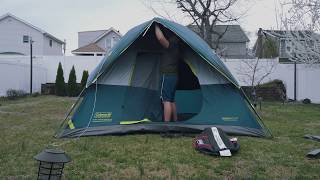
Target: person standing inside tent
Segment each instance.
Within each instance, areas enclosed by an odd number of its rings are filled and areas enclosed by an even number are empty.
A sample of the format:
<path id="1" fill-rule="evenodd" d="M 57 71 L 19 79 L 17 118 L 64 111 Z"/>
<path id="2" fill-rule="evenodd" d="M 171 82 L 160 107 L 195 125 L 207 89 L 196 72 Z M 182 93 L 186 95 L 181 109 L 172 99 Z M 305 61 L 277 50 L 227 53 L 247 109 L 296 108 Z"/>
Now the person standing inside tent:
<path id="1" fill-rule="evenodd" d="M 160 62 L 161 79 L 160 90 L 160 97 L 162 101 L 164 112 L 164 121 L 169 122 L 170 120 L 177 121 L 177 110 L 175 100 L 175 94 L 178 78 L 178 65 L 180 57 L 179 40 L 172 32 L 168 32 L 164 35 L 160 28 L 156 23 L 155 28 L 155 34 L 157 39 L 161 45 L 165 50 L 162 58 Z"/>

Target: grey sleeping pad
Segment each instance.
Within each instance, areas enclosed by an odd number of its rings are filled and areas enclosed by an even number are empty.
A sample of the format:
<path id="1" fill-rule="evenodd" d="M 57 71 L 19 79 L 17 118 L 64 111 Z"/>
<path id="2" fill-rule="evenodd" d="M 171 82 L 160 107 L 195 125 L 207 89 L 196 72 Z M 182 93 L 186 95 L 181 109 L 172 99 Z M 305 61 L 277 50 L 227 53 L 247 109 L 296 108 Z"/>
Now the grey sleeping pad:
<path id="1" fill-rule="evenodd" d="M 307 157 L 312 158 L 320 158 L 320 149 L 315 149 L 311 151 L 307 154 Z"/>
<path id="2" fill-rule="evenodd" d="M 304 136 L 304 138 L 314 140 L 316 141 L 320 141 L 320 135 L 312 135 L 308 134 Z"/>

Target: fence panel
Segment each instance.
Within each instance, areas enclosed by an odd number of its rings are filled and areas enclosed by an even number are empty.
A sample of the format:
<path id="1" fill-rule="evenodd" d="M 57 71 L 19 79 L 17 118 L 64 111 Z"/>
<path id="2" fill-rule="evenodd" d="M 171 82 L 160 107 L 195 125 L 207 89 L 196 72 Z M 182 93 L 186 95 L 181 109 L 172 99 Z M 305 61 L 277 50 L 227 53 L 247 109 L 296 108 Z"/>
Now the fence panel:
<path id="1" fill-rule="evenodd" d="M 34 57 L 33 62 L 33 92 L 41 92 L 41 84 L 46 83 L 55 83 L 57 68 L 60 61 L 63 67 L 65 82 L 68 81 L 69 72 L 74 64 L 77 77 L 77 82 L 81 81 L 82 74 L 83 70 L 88 70 L 90 72 L 96 67 L 103 57 L 77 56 L 45 56 L 41 57 Z M 30 57 L 24 56 L 0 56 L 0 96 L 5 96 L 8 89 L 24 90 L 24 91 L 29 92 L 30 84 Z M 311 99 L 313 102 L 320 103 L 320 65 L 312 65 L 314 66 L 299 64 L 297 66 L 297 99 L 300 100 L 307 98 Z M 263 80 L 262 83 L 276 79 L 279 79 L 283 81 L 287 89 L 287 97 L 293 99 L 294 97 L 294 64 L 279 64 L 277 59 L 261 59 L 258 66 L 266 67 L 270 66 L 270 61 L 274 66 L 272 73 Z M 245 66 L 243 66 L 244 61 L 249 61 L 251 60 L 229 59 L 224 59 L 223 61 L 241 85 L 249 85 L 250 80 L 249 76 L 243 75 L 242 71 L 246 70 Z M 257 76 L 263 75 L 263 71 L 257 72 Z"/>

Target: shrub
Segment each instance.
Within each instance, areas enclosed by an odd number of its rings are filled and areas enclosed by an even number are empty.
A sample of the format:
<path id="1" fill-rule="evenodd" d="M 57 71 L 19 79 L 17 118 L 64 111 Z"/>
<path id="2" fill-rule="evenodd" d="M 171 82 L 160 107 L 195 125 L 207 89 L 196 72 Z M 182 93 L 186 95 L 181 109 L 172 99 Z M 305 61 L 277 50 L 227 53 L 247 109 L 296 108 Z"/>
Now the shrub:
<path id="1" fill-rule="evenodd" d="M 73 96 L 77 96 L 79 91 L 78 92 L 78 88 L 76 80 L 76 74 L 74 66 L 72 66 L 72 68 L 69 74 L 68 85 L 68 96 L 75 97 Z"/>
<path id="2" fill-rule="evenodd" d="M 303 99 L 302 103 L 305 104 L 311 104 L 311 100 L 307 98 L 306 98 L 304 99 Z"/>
<path id="3" fill-rule="evenodd" d="M 283 95 L 283 98 L 286 99 L 286 87 L 282 80 L 276 79 L 271 81 L 270 81 L 260 85 L 260 87 L 264 87 L 275 88 L 279 89 Z"/>
<path id="4" fill-rule="evenodd" d="M 18 90 L 10 89 L 6 91 L 7 98 L 10 100 L 19 99 L 17 98 L 26 97 L 27 95 L 27 93 L 23 90 Z"/>
<path id="5" fill-rule="evenodd" d="M 261 97 L 265 100 L 273 100 L 284 101 L 287 99 L 286 94 L 286 88 L 284 84 L 281 80 L 273 80 L 259 85 L 255 87 L 256 93 L 256 97 Z M 253 100 L 253 96 L 252 94 L 253 88 L 250 86 L 245 86 L 243 87 L 242 87 L 247 96 L 252 100 Z"/>
<path id="6" fill-rule="evenodd" d="M 55 91 L 56 95 L 61 96 L 65 96 L 66 94 L 66 90 L 64 78 L 62 66 L 60 61 L 58 67 L 57 72 L 55 84 Z"/>
<path id="7" fill-rule="evenodd" d="M 85 86 L 89 75 L 88 71 L 84 70 L 82 75 L 81 84 L 80 83 L 81 87 L 81 91 Z"/>
<path id="8" fill-rule="evenodd" d="M 276 79 L 262 84 L 261 83 L 260 87 L 278 87 L 284 91 L 282 92 L 286 92 L 286 88 L 282 80 Z"/>

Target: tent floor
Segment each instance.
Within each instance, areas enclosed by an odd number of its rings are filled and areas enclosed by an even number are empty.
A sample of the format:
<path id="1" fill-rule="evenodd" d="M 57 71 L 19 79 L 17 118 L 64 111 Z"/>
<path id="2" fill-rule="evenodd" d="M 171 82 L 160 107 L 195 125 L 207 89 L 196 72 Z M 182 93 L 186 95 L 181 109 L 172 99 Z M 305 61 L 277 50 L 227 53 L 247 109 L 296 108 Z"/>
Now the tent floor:
<path id="1" fill-rule="evenodd" d="M 242 135 L 260 137 L 264 137 L 264 132 L 260 129 L 251 128 L 236 126 L 225 126 L 210 124 L 211 125 L 206 125 L 186 124 L 182 121 L 178 122 L 156 122 L 135 124 L 125 125 L 115 125 L 94 127 L 73 129 L 66 129 L 60 134 L 55 137 L 62 138 L 75 138 L 81 136 L 104 135 L 120 135 L 136 133 L 164 133 L 168 132 L 185 133 L 199 133 L 206 128 L 215 126 L 220 128 L 227 133 L 233 135 Z"/>

